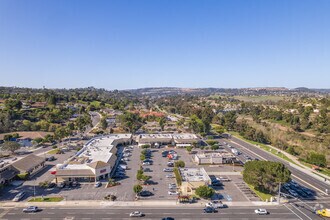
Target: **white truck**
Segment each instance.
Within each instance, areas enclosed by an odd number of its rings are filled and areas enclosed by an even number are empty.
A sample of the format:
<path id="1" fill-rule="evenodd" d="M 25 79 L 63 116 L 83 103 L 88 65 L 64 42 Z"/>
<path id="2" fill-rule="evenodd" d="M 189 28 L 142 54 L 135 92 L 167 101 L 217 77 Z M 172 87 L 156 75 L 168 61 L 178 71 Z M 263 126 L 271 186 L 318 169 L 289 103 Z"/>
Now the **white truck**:
<path id="1" fill-rule="evenodd" d="M 238 155 L 241 153 L 235 148 L 232 148 L 231 150 L 233 154 L 237 156 Z"/>
<path id="2" fill-rule="evenodd" d="M 221 201 L 214 200 L 208 203 L 206 203 L 205 207 L 212 207 L 216 209 L 217 208 L 226 208 L 227 206 L 227 205 L 222 203 Z"/>

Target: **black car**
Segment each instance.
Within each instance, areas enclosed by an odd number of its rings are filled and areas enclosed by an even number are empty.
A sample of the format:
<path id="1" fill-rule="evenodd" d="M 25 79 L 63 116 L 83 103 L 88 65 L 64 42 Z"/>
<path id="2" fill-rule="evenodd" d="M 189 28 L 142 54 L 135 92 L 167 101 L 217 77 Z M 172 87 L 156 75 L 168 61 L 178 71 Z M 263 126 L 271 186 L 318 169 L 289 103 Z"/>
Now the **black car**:
<path id="1" fill-rule="evenodd" d="M 176 220 L 172 217 L 165 217 L 163 218 L 161 219 L 163 220 Z"/>
<path id="2" fill-rule="evenodd" d="M 151 172 L 153 171 L 149 168 L 145 168 L 144 167 L 143 172 Z"/>
<path id="3" fill-rule="evenodd" d="M 141 191 L 139 194 L 139 196 L 146 197 L 151 196 L 154 194 L 149 191 L 143 190 L 145 191 Z"/>
<path id="4" fill-rule="evenodd" d="M 207 207 L 203 209 L 204 211 L 204 213 L 216 213 L 217 211 L 215 208 L 211 207 Z"/>
<path id="5" fill-rule="evenodd" d="M 168 153 L 168 151 L 163 151 L 162 153 L 162 157 L 167 157 Z"/>
<path id="6" fill-rule="evenodd" d="M 48 188 L 53 188 L 57 185 L 56 184 L 52 182 L 53 183 L 49 183 Z"/>

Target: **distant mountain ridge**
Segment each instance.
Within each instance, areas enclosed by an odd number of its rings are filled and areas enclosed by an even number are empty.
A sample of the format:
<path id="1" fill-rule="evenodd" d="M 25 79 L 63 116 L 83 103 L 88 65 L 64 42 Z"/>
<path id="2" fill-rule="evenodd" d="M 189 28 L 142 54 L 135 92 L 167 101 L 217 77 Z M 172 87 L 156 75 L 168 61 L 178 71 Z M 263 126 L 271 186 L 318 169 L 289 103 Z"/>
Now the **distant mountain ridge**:
<path id="1" fill-rule="evenodd" d="M 155 96 L 181 95 L 189 94 L 194 95 L 209 95 L 213 94 L 234 95 L 271 95 L 292 94 L 302 94 L 306 93 L 315 94 L 330 94 L 330 89 L 312 89 L 301 87 L 293 89 L 289 89 L 284 87 L 266 87 L 244 88 L 191 88 L 169 87 L 150 87 L 148 88 L 144 88 L 125 90 L 131 93 L 140 95 Z"/>

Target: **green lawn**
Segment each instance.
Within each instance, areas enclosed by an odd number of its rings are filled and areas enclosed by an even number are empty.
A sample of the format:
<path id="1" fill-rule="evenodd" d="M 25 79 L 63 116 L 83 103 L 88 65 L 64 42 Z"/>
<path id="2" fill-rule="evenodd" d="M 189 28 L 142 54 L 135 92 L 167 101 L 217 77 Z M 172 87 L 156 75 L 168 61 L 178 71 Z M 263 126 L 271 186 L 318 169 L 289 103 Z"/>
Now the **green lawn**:
<path id="1" fill-rule="evenodd" d="M 33 198 L 28 201 L 29 202 L 59 202 L 63 200 L 63 197 L 47 197 L 41 198 L 43 197 L 36 197 L 38 198 Z"/>
<path id="2" fill-rule="evenodd" d="M 271 200 L 269 199 L 273 196 L 274 197 L 273 195 L 264 193 L 259 191 L 255 189 L 254 188 L 252 185 L 247 184 L 251 190 L 255 192 L 258 196 L 260 198 L 264 201 L 268 200 L 269 201 Z"/>
<path id="3" fill-rule="evenodd" d="M 47 154 L 56 154 L 58 151 L 58 149 L 55 149 L 48 151 Z"/>

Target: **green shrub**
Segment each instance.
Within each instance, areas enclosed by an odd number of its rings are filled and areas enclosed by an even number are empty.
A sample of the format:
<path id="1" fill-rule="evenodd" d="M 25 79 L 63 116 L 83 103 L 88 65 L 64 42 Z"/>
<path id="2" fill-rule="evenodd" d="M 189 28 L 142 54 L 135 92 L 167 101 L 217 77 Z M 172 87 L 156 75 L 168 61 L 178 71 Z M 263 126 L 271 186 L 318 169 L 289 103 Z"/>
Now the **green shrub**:
<path id="1" fill-rule="evenodd" d="M 174 163 L 175 168 L 176 167 L 183 168 L 185 167 L 185 162 L 181 160 L 177 161 Z"/>
<path id="2" fill-rule="evenodd" d="M 207 199 L 211 198 L 214 194 L 215 193 L 214 189 L 211 188 L 205 185 L 203 186 L 199 186 L 196 190 L 195 192 L 197 196 L 198 196 L 202 198 Z"/>
<path id="3" fill-rule="evenodd" d="M 176 181 L 179 187 L 180 185 L 181 187 L 182 182 L 182 178 L 180 174 L 179 169 L 175 167 L 173 170 L 173 171 L 175 175 Z"/>

